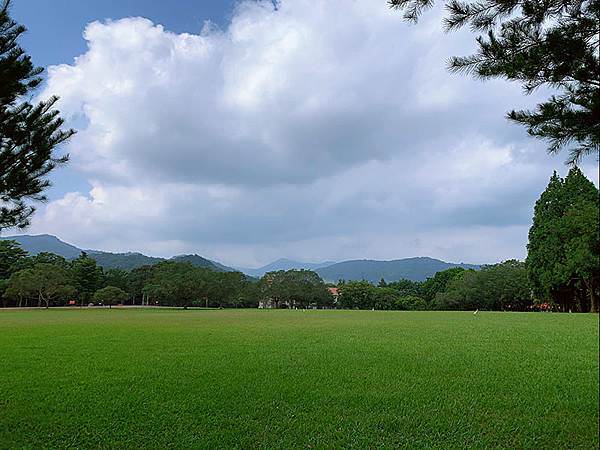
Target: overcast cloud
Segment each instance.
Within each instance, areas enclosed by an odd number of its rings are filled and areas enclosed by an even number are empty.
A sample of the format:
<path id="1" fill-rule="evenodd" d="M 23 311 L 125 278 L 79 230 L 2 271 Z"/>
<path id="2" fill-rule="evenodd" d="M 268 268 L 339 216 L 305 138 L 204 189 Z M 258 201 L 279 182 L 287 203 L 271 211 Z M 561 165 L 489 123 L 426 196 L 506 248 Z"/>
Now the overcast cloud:
<path id="1" fill-rule="evenodd" d="M 71 166 L 84 175 L 94 188 L 89 192 L 73 192 L 51 202 L 37 214 L 30 232 L 51 233 L 82 247 L 117 251 L 136 250 L 160 256 L 195 252 L 231 265 L 255 266 L 283 256 L 307 260 L 430 256 L 452 261 L 483 263 L 523 257 L 533 205 L 554 169 L 564 173 L 563 156 L 546 156 L 543 144 L 528 138 L 524 130 L 502 118 L 507 110 L 534 104 L 536 99 L 523 97 L 519 87 L 500 80 L 484 83 L 447 73 L 444 63 L 449 56 L 471 53 L 474 43 L 470 33 L 443 34 L 439 9 L 429 12 L 417 26 L 408 25 L 382 1 L 283 0 L 276 10 L 271 3 L 241 2 L 226 30 L 207 23 L 199 34 L 174 34 L 141 17 L 89 24 L 83 32 L 89 48 L 70 65 L 50 66 L 44 96 L 58 94 L 60 112 L 81 130 L 67 147 L 72 156 Z M 590 160 L 584 170 L 595 180 L 596 161 Z"/>

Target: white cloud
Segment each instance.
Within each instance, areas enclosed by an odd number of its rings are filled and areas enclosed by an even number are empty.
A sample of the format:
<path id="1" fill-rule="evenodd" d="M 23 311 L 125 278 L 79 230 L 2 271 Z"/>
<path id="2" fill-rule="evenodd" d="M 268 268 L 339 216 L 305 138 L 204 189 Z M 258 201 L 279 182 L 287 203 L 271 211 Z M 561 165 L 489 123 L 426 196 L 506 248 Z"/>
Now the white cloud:
<path id="1" fill-rule="evenodd" d="M 35 219 L 33 231 L 51 232 L 82 246 L 116 250 L 140 250 L 163 255 L 195 251 L 231 264 L 254 265 L 281 256 L 320 259 L 359 257 L 387 258 L 424 255 L 484 263 L 513 256 L 522 257 L 531 207 L 554 167 L 562 167 L 562 160 L 546 157 L 541 146 L 525 137 L 523 130 L 502 120 L 505 110 L 533 102 L 522 98 L 519 87 L 498 82 L 484 84 L 447 73 L 443 65 L 450 55 L 470 53 L 473 39 L 468 33 L 445 36 L 441 31 L 439 10 L 432 11 L 418 26 L 409 26 L 382 1 L 283 0 L 275 10 L 270 1 L 239 3 L 228 27 L 221 31 L 208 23 L 200 34 L 173 34 L 143 18 L 90 23 L 84 33 L 89 49 L 70 65 L 51 66 L 44 95 L 59 94 L 61 112 L 83 127 L 71 142 L 72 166 L 87 176 L 93 187 L 89 193 L 71 193 L 50 203 Z"/>

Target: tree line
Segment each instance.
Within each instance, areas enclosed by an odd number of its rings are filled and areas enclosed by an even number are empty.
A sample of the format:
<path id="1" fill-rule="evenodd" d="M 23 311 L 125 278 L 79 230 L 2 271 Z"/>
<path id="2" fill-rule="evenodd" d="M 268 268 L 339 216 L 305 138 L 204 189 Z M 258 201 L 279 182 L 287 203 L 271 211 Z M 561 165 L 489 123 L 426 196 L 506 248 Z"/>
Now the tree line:
<path id="1" fill-rule="evenodd" d="M 189 262 L 165 261 L 136 268 L 129 271 L 113 268 L 105 271 L 96 261 L 84 252 L 77 258 L 71 261 L 52 253 L 42 253 L 30 256 L 14 241 L 3 239 L 0 243 L 0 298 L 2 307 L 42 307 L 75 305 L 84 306 L 89 304 L 111 306 L 117 304 L 130 305 L 190 307 L 281 307 L 298 308 L 334 306 L 333 297 L 322 279 L 314 271 L 300 270 L 279 271 L 267 273 L 259 281 L 240 272 L 215 271 L 209 268 L 195 266 Z"/>
<path id="2" fill-rule="evenodd" d="M 41 253 L 30 257 L 15 241 L 3 240 L 0 244 L 0 294 L 3 307 L 42 307 L 91 304 L 110 306 L 115 304 L 152 306 L 199 307 L 328 308 L 398 310 L 455 309 L 526 310 L 533 305 L 531 286 L 526 275 L 524 262 L 512 261 L 485 267 L 479 271 L 454 268 L 439 272 L 424 282 L 405 280 L 387 283 L 382 279 L 377 287 L 366 281 L 340 281 L 337 285 L 327 284 L 314 271 L 306 270 L 275 271 L 267 273 L 258 281 L 239 272 L 222 272 L 195 266 L 187 262 L 165 261 L 131 270 L 113 269 L 104 270 L 86 253 L 71 261 L 53 253 Z"/>
<path id="3" fill-rule="evenodd" d="M 42 306 L 87 305 L 92 304 L 109 306 L 114 304 L 223 307 L 227 306 L 252 307 L 258 305 L 257 283 L 239 272 L 220 272 L 194 266 L 184 262 L 166 261 L 128 271 L 113 268 L 106 271 L 84 252 L 77 258 L 71 261 L 53 253 L 41 253 L 30 257 L 15 241 L 3 240 L 0 244 L 0 296 L 3 306 Z"/>
<path id="4" fill-rule="evenodd" d="M 387 283 L 382 279 L 377 286 L 365 281 L 339 281 L 338 286 L 338 303 L 340 307 L 352 309 L 397 310 L 466 310 L 529 311 L 535 308 L 534 299 L 524 263 L 512 259 L 502 263 L 486 266 L 480 270 L 466 269 L 458 267 L 438 272 L 424 282 L 405 280 Z"/>

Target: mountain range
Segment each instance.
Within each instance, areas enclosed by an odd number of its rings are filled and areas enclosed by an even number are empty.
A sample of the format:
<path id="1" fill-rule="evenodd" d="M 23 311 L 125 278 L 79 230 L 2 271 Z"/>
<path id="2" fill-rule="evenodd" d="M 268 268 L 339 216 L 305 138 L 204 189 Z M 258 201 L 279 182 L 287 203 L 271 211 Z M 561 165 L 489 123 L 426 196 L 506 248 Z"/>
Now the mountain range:
<path id="1" fill-rule="evenodd" d="M 319 263 L 301 262 L 292 260 L 285 258 L 281 258 L 261 267 L 252 269 L 253 268 L 236 268 L 240 271 L 248 275 L 261 278 L 267 272 L 282 270 L 299 269 L 314 270 L 329 266 L 336 263 L 333 261 L 327 261 Z"/>
<path id="2" fill-rule="evenodd" d="M 165 258 L 148 256 L 137 252 L 116 253 L 94 250 L 84 250 L 65 242 L 52 235 L 44 234 L 42 235 L 24 235 L 0 237 L 0 240 L 13 240 L 19 243 L 24 250 L 33 255 L 43 252 L 50 252 L 62 256 L 67 259 L 74 259 L 79 256 L 82 252 L 86 252 L 90 257 L 96 260 L 97 264 L 101 266 L 105 269 L 116 268 L 129 270 L 146 265 L 152 265 L 162 261 L 171 260 L 175 261 L 188 262 L 197 267 L 205 267 L 217 271 L 234 271 L 234 269 L 195 254 L 175 256 L 169 259 Z"/>
<path id="3" fill-rule="evenodd" d="M 422 281 L 435 275 L 436 272 L 455 267 L 461 267 L 469 269 L 480 269 L 479 265 L 460 263 L 450 263 L 427 257 L 417 257 L 386 261 L 372 260 L 353 260 L 338 262 L 327 261 L 323 262 L 301 262 L 283 258 L 258 268 L 232 268 L 195 254 L 175 256 L 171 258 L 154 257 L 135 252 L 121 253 L 116 253 L 94 250 L 84 250 L 62 241 L 55 236 L 45 234 L 41 235 L 24 235 L 0 237 L 0 240 L 16 240 L 24 250 L 33 255 L 43 252 L 49 252 L 57 254 L 67 259 L 73 259 L 77 257 L 84 251 L 105 269 L 114 268 L 129 270 L 146 265 L 150 265 L 167 260 L 188 262 L 198 267 L 205 267 L 217 271 L 231 271 L 238 270 L 252 277 L 260 277 L 266 273 L 271 271 L 295 269 L 303 269 L 314 270 L 327 282 L 336 282 L 340 280 L 365 280 L 376 283 L 382 278 L 389 282 L 405 279 L 416 281 Z"/>
<path id="4" fill-rule="evenodd" d="M 317 269 L 316 271 L 322 279 L 328 282 L 336 282 L 341 279 L 346 280 L 365 280 L 376 283 L 383 278 L 386 282 L 397 281 L 401 279 L 407 279 L 415 281 L 423 281 L 440 271 L 455 267 L 462 267 L 466 269 L 480 269 L 479 265 L 468 264 L 462 263 L 458 264 L 445 262 L 437 259 L 426 257 L 415 257 L 388 261 L 368 260 L 355 260 L 345 261 Z"/>

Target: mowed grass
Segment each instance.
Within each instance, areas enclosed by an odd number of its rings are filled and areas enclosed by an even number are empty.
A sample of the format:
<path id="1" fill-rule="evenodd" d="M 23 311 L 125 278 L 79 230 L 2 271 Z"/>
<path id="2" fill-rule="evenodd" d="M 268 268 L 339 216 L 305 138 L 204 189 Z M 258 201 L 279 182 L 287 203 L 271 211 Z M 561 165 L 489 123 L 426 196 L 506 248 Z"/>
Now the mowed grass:
<path id="1" fill-rule="evenodd" d="M 210 447 L 234 448 L 299 447 L 307 448 L 440 447 L 598 448 L 598 315 L 585 314 L 420 312 L 224 310 L 73 309 L 55 310 L 0 311 L 0 448 L 89 447 L 181 448 Z"/>

